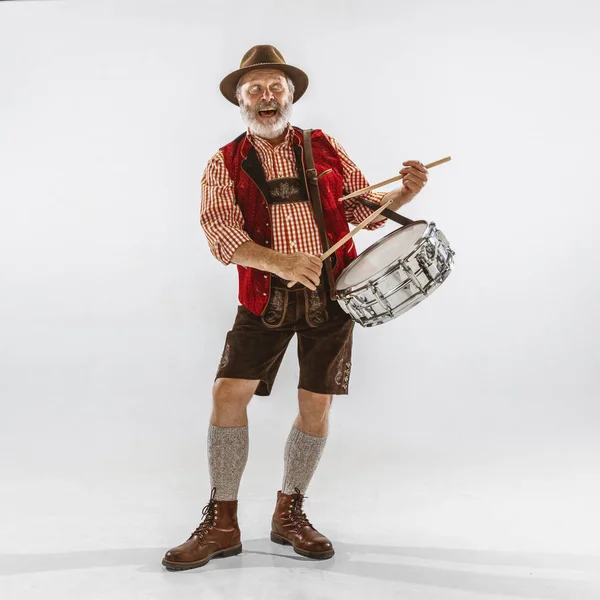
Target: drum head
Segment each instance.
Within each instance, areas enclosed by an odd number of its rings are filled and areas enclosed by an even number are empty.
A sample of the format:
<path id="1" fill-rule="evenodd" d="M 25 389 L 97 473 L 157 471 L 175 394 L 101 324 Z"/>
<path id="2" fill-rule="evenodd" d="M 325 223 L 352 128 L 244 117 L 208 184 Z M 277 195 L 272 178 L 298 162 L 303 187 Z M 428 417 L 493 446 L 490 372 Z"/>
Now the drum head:
<path id="1" fill-rule="evenodd" d="M 336 283 L 336 289 L 342 290 L 365 282 L 400 258 L 408 254 L 427 229 L 428 223 L 424 221 L 418 221 L 392 232 L 376 242 L 360 254 L 341 274 Z"/>

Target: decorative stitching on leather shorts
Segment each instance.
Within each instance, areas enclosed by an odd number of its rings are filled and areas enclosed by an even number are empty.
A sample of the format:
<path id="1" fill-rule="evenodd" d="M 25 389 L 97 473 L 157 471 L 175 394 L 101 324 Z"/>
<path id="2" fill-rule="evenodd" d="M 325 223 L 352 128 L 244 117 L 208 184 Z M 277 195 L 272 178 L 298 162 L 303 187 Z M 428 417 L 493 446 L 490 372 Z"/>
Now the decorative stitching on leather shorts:
<path id="1" fill-rule="evenodd" d="M 351 370 L 351 362 L 341 358 L 338 365 L 338 369 L 334 379 L 336 384 L 342 388 L 346 393 L 348 392 L 350 372 Z"/>
<path id="2" fill-rule="evenodd" d="M 305 290 L 305 301 L 307 305 L 306 310 L 306 320 L 308 325 L 312 327 L 316 327 L 327 321 L 329 317 L 325 305 L 325 295 L 319 287 L 317 290 Z"/>
<path id="3" fill-rule="evenodd" d="M 221 359 L 219 365 L 218 369 L 222 369 L 226 367 L 229 362 L 230 358 L 230 344 L 226 343 Z"/>
<path id="4" fill-rule="evenodd" d="M 284 320 L 287 308 L 288 291 L 277 288 L 273 288 L 267 307 L 261 319 L 264 325 L 272 328 L 279 327 Z"/>

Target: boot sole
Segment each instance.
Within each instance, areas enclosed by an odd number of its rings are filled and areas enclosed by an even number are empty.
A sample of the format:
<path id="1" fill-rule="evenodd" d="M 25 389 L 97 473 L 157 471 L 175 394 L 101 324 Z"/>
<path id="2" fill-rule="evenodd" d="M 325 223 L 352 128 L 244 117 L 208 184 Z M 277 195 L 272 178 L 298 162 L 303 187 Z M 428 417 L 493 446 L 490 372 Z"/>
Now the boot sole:
<path id="1" fill-rule="evenodd" d="M 237 555 L 242 552 L 242 544 L 219 551 L 218 551 L 199 561 L 187 563 L 181 563 L 170 561 L 163 557 L 162 564 L 169 571 L 181 571 L 201 567 L 207 564 L 212 558 L 223 557 L 223 558 Z"/>
<path id="2" fill-rule="evenodd" d="M 319 560 L 323 560 L 331 558 L 336 553 L 333 549 L 329 551 L 319 552 L 312 552 L 303 550 L 294 546 L 292 542 L 285 538 L 271 531 L 270 537 L 271 541 L 278 544 L 283 545 L 290 545 L 296 553 L 305 557 Z"/>

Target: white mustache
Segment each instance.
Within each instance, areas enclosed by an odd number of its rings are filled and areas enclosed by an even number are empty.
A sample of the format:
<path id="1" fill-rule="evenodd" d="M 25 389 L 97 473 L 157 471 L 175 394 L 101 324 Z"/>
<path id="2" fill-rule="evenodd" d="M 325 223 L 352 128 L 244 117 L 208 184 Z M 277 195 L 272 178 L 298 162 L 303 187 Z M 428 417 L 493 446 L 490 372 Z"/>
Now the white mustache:
<path id="1" fill-rule="evenodd" d="M 280 106 L 276 103 L 267 103 L 269 104 L 260 105 L 256 110 L 256 112 L 258 112 L 266 110 L 279 110 Z"/>
<path id="2" fill-rule="evenodd" d="M 243 103 L 240 104 L 240 110 L 242 118 L 253 134 L 269 139 L 276 137 L 284 131 L 292 113 L 292 102 L 281 105 L 277 102 L 270 101 L 263 103 L 258 107 L 253 109 Z M 277 112 L 276 116 L 272 117 L 271 122 L 262 123 L 257 111 L 268 110 L 273 110 L 274 108 Z"/>

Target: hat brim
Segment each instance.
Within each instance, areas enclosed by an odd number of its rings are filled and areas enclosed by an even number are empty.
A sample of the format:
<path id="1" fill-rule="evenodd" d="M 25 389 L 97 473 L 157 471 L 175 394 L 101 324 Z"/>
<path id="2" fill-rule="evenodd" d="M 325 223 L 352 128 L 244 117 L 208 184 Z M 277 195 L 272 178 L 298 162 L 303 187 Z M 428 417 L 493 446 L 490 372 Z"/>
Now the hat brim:
<path id="1" fill-rule="evenodd" d="M 304 94 L 308 86 L 309 80 L 307 75 L 301 70 L 291 65 L 271 63 L 261 63 L 236 70 L 225 77 L 220 84 L 220 90 L 224 97 L 234 105 L 239 106 L 236 96 L 236 89 L 238 81 L 244 74 L 254 70 L 265 69 L 278 70 L 283 72 L 290 77 L 294 85 L 293 103 L 297 102 Z"/>

